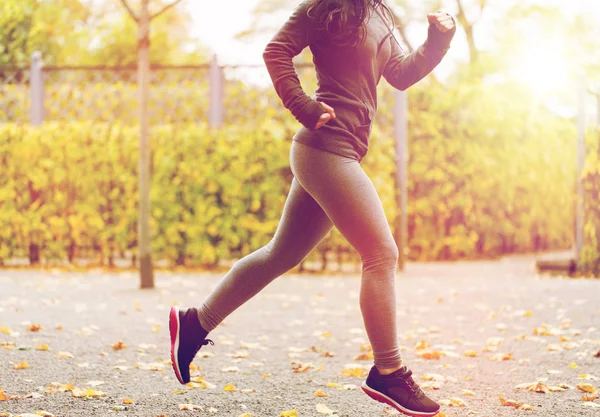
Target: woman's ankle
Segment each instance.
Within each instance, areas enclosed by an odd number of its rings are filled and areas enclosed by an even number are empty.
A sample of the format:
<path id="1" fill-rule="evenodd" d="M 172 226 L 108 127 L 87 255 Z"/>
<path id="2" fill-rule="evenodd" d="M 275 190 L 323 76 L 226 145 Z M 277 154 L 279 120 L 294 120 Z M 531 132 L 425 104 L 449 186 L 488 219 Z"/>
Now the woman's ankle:
<path id="1" fill-rule="evenodd" d="M 398 365 L 398 366 L 390 368 L 386 368 L 376 367 L 380 375 L 388 375 L 402 368 L 402 365 Z"/>

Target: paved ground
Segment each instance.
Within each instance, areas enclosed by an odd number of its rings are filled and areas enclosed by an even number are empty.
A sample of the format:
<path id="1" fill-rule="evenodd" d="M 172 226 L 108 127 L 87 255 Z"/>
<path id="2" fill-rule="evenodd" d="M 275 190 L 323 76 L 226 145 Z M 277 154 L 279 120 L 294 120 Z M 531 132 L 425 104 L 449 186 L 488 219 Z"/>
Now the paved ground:
<path id="1" fill-rule="evenodd" d="M 221 275 L 158 274 L 156 291 L 138 291 L 135 273 L 122 274 L 0 271 L 0 346 L 0 385 L 9 401 L 0 401 L 0 415 L 18 415 L 43 410 L 57 416 L 240 416 L 271 417 L 295 409 L 299 416 L 321 416 L 316 407 L 322 403 L 342 417 L 395 415 L 391 409 L 373 401 L 356 388 L 364 378 L 341 375 L 346 365 L 369 367 L 369 362 L 355 360 L 367 342 L 358 308 L 359 275 L 325 277 L 285 275 L 227 319 L 226 323 L 211 334 L 216 345 L 203 348 L 211 357 L 198 357 L 195 362 L 200 369 L 193 374 L 210 383 L 208 388 L 187 388 L 179 385 L 170 368 L 167 317 L 170 304 L 197 305 L 216 283 Z M 398 277 L 398 313 L 404 358 L 422 384 L 438 385 L 439 389 L 426 391 L 437 400 L 463 399 L 467 407 L 442 407 L 447 416 L 473 416 L 490 417 L 536 415 L 547 417 L 600 416 L 600 399 L 586 405 L 576 385 L 600 389 L 600 358 L 594 356 L 600 349 L 600 280 L 576 280 L 536 277 L 531 259 L 519 258 L 495 262 L 409 265 L 407 273 Z M 546 377 L 545 386 L 565 384 L 574 388 L 561 392 L 538 393 L 515 389 L 516 385 L 534 381 Z M 533 406 L 531 412 L 502 405 L 497 395 Z M 105 397 L 86 399 L 73 396 L 92 393 L 72 388 L 93 389 L 105 393 Z M 49 393 L 51 383 L 61 383 L 66 392 Z M 202 408 L 195 411 L 179 410 L 179 404 L 193 404 Z M 127 348 L 115 351 L 111 346 L 122 340 Z M 41 325 L 41 330 L 33 332 L 28 329 L 29 324 Z M 228 383 L 236 387 L 236 392 L 223 392 Z M 30 365 L 25 369 L 13 369 L 23 361 Z M 71 353 L 73 358 L 59 358 L 59 352 Z M 35 350 L 41 343 L 50 347 L 48 351 Z M 327 394 L 326 398 L 314 396 L 317 390 Z M 440 359 L 422 359 L 428 353 Z M 134 400 L 133 404 L 123 405 L 125 398 Z M 294 367 L 304 368 L 305 372 L 293 372 Z M 423 376 L 439 380 L 424 382 Z M 464 356 L 470 350 L 475 357 Z"/>

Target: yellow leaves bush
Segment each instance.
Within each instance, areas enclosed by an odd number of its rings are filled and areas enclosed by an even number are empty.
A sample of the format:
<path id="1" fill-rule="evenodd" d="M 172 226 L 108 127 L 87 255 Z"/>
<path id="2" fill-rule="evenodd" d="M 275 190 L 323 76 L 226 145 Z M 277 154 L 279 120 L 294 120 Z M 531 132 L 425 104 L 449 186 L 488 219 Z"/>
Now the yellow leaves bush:
<path id="1" fill-rule="evenodd" d="M 571 199 L 570 181 L 563 176 L 572 170 L 565 166 L 564 153 L 572 136 L 567 122 L 552 118 L 532 133 L 553 143 L 539 160 L 536 137 L 523 143 L 513 126 L 523 126 L 514 105 L 499 118 L 492 111 L 466 136 L 451 116 L 462 117 L 465 107 L 437 101 L 438 110 L 449 113 L 441 120 L 428 112 L 415 112 L 414 134 L 419 140 L 410 142 L 410 153 L 421 157 L 410 160 L 409 199 L 415 203 L 408 222 L 418 224 L 409 237 L 411 259 L 454 259 L 566 246 L 572 237 L 569 222 L 573 209 L 551 203 Z M 249 253 L 267 243 L 276 228 L 291 179 L 288 139 L 299 126 L 287 117 L 285 122 L 253 119 L 248 126 L 228 126 L 211 132 L 205 124 L 156 125 L 152 139 L 153 170 L 151 194 L 152 204 L 153 252 L 175 264 L 211 265 Z M 0 158 L 7 156 L 9 176 L 3 176 L 0 191 L 8 196 L 18 195 L 31 184 L 35 200 L 25 199 L 0 207 L 1 224 L 0 259 L 28 252 L 31 243 L 41 248 L 42 257 L 73 260 L 83 248 L 98 247 L 104 261 L 110 265 L 116 252 L 135 251 L 137 223 L 137 128 L 118 124 L 50 122 L 39 128 L 6 124 L 0 127 Z M 369 157 L 364 160 L 364 169 L 380 184 L 382 201 L 389 216 L 395 214 L 392 178 L 394 163 L 391 123 L 384 123 L 374 131 Z M 334 231 L 309 257 L 320 260 L 325 252 L 351 249 L 339 233 Z M 436 88 L 415 90 L 411 100 L 430 102 Z M 495 91 L 472 98 L 472 105 L 490 97 L 503 92 Z M 545 181 L 535 181 L 530 172 L 544 172 Z M 446 140 L 450 137 L 461 137 L 460 141 Z"/>

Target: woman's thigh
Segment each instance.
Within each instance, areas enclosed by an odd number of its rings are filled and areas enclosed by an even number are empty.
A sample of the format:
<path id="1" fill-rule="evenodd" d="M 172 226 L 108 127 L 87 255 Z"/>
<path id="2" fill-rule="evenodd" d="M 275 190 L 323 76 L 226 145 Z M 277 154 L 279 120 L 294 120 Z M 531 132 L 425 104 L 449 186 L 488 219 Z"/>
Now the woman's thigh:
<path id="1" fill-rule="evenodd" d="M 294 175 L 305 190 L 315 199 L 338 229 L 361 256 L 369 255 L 372 251 L 384 252 L 388 254 L 395 252 L 397 257 L 397 249 L 381 201 L 373 184 L 357 160 L 345 157 L 310 147 L 294 141 L 290 153 L 291 167 Z"/>

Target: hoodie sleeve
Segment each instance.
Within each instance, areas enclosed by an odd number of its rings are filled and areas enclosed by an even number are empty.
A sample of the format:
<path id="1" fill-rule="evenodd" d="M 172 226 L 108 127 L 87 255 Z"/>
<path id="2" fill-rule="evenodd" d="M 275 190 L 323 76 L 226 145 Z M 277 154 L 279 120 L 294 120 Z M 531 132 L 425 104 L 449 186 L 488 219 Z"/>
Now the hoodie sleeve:
<path id="1" fill-rule="evenodd" d="M 308 16 L 307 12 L 310 2 L 304 0 L 294 11 L 287 21 L 279 30 L 265 48 L 263 57 L 276 91 L 285 106 L 302 125 L 309 129 L 314 129 L 319 118 L 325 111 L 317 101 L 307 96 L 303 90 L 293 64 L 293 58 L 309 45 L 317 41 L 320 33 L 313 19 Z"/>
<path id="2" fill-rule="evenodd" d="M 428 30 L 428 37 L 424 44 L 420 46 L 413 52 L 409 54 L 404 53 L 396 41 L 392 38 L 392 52 L 390 58 L 387 63 L 383 74 L 386 80 L 394 87 L 403 91 L 415 84 L 429 74 L 441 61 L 446 54 L 450 46 L 451 41 L 456 31 L 456 26 L 450 31 L 444 33 L 440 31 L 431 23 Z"/>

